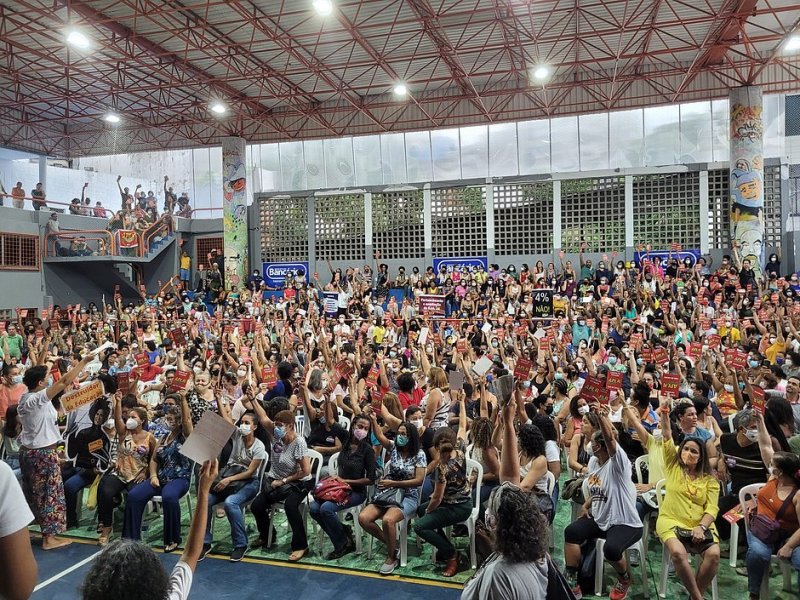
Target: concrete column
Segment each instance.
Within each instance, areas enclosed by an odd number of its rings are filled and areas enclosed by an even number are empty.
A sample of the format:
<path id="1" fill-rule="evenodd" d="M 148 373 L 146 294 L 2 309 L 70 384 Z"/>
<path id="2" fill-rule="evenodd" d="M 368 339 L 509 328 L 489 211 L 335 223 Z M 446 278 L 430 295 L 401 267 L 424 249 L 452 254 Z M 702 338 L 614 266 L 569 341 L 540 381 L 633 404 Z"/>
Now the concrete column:
<path id="1" fill-rule="evenodd" d="M 731 240 L 739 246 L 738 252 L 741 260 L 749 260 L 757 278 L 761 275 L 764 258 L 763 244 L 764 240 L 763 216 L 764 210 L 764 190 L 762 96 L 761 88 L 749 86 L 732 89 L 729 96 L 730 112 L 730 180 L 731 202 L 730 228 Z"/>
<path id="2" fill-rule="evenodd" d="M 627 174 L 624 179 L 624 203 L 625 209 L 624 213 L 625 221 L 625 244 L 626 250 L 634 248 L 634 226 L 633 203 L 633 176 Z"/>
<path id="3" fill-rule="evenodd" d="M 700 204 L 699 208 L 700 220 L 700 249 L 701 255 L 709 254 L 709 191 L 708 170 L 702 170 L 699 176 L 699 198 Z"/>
<path id="4" fill-rule="evenodd" d="M 364 195 L 364 201 L 365 237 L 364 241 L 365 245 L 365 258 L 368 263 L 370 263 L 374 254 L 373 246 L 372 211 L 372 193 L 367 191 Z"/>
<path id="5" fill-rule="evenodd" d="M 316 242 L 315 214 L 316 198 L 312 193 L 307 200 L 307 212 L 308 234 L 308 251 L 309 267 L 310 273 L 308 274 L 310 278 L 313 278 L 313 273 L 318 272 L 316 252 L 315 248 Z"/>
<path id="6" fill-rule="evenodd" d="M 425 266 L 433 265 L 432 238 L 432 199 L 430 183 L 426 183 L 423 188 L 424 226 Z"/>
<path id="7" fill-rule="evenodd" d="M 246 155 L 246 140 L 238 137 L 226 137 L 222 139 L 223 211 L 224 257 L 225 270 L 224 277 L 226 289 L 230 290 L 232 286 L 240 286 L 245 285 L 249 269 L 248 260 L 247 198 Z"/>
<path id="8" fill-rule="evenodd" d="M 562 247 L 562 209 L 561 180 L 553 180 L 553 228 L 552 232 L 553 240 L 553 261 L 558 265 L 558 253 Z"/>
<path id="9" fill-rule="evenodd" d="M 495 238 L 494 215 L 494 184 L 491 179 L 487 179 L 486 184 L 485 216 L 487 227 L 487 239 L 486 252 L 487 260 L 489 264 L 493 263 L 495 259 Z"/>

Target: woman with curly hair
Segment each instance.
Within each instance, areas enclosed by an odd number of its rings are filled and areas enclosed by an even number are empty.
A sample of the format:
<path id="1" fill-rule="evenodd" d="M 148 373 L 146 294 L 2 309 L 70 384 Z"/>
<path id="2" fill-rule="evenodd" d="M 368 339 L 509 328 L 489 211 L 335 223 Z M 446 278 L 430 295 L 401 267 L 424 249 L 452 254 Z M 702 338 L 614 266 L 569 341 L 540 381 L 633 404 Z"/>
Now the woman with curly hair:
<path id="1" fill-rule="evenodd" d="M 127 539 L 119 539 L 107 545 L 93 562 L 81 589 L 82 600 L 104 600 L 108 598 L 119 600 L 184 600 L 188 598 L 196 565 L 201 556 L 207 517 L 207 502 L 210 488 L 218 473 L 217 460 L 204 463 L 199 478 L 196 509 L 190 527 L 185 550 L 169 576 L 165 572 L 161 562 L 156 554 L 143 542 Z"/>
<path id="2" fill-rule="evenodd" d="M 483 600 L 487 598 L 498 600 L 522 598 L 546 598 L 548 583 L 548 562 L 547 557 L 548 537 L 541 532 L 547 531 L 547 519 L 539 510 L 534 496 L 509 483 L 505 483 L 493 490 L 489 500 L 486 516 L 487 525 L 493 533 L 495 551 L 466 584 L 461 595 L 461 600 Z"/>

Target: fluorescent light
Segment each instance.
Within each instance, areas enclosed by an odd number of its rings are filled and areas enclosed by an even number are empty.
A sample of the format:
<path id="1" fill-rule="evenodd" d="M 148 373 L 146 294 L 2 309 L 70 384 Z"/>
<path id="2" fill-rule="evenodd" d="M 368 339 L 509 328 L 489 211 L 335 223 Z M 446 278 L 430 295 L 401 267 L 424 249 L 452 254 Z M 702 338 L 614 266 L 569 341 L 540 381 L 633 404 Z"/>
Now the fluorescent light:
<path id="1" fill-rule="evenodd" d="M 210 107 L 213 112 L 219 115 L 226 114 L 227 110 L 226 106 L 220 102 L 215 102 Z"/>
<path id="2" fill-rule="evenodd" d="M 333 10 L 333 4 L 331 0 L 313 0 L 312 4 L 314 8 L 319 15 L 324 17 L 332 14 Z"/>
<path id="3" fill-rule="evenodd" d="M 408 90 L 407 86 L 403 83 L 399 83 L 394 86 L 393 91 L 394 94 L 399 97 L 404 97 L 408 94 Z"/>
<path id="4" fill-rule="evenodd" d="M 107 113 L 103 118 L 105 121 L 111 124 L 115 124 L 120 123 L 121 119 L 117 114 L 113 113 Z"/>
<path id="5" fill-rule="evenodd" d="M 789 37 L 786 42 L 783 49 L 784 52 L 797 52 L 800 48 L 800 35 L 795 34 Z"/>
<path id="6" fill-rule="evenodd" d="M 88 37 L 81 32 L 76 30 L 72 30 L 67 34 L 66 40 L 69 44 L 79 49 L 87 49 L 91 47 L 91 43 Z"/>
<path id="7" fill-rule="evenodd" d="M 542 81 L 548 78 L 551 72 L 549 67 L 543 65 L 537 67 L 533 72 L 533 78 L 538 81 Z"/>

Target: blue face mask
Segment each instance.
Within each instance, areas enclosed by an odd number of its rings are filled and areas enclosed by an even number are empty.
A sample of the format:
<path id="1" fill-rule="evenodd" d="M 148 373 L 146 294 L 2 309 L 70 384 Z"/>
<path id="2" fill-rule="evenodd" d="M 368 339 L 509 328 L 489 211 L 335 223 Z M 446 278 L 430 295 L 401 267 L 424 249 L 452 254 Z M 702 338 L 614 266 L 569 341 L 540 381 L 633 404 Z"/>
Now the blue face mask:
<path id="1" fill-rule="evenodd" d="M 613 355 L 610 355 L 608 359 L 608 363 L 611 365 L 616 365 L 617 361 L 617 357 Z"/>
<path id="2" fill-rule="evenodd" d="M 749 360 L 748 363 L 751 368 L 757 368 L 759 365 L 759 361 L 755 360 Z"/>
<path id="3" fill-rule="evenodd" d="M 403 435 L 398 435 L 396 438 L 395 442 L 398 447 L 403 447 L 407 445 L 409 440 L 407 436 Z"/>
<path id="4" fill-rule="evenodd" d="M 558 380 L 563 379 L 563 373 L 559 372 L 556 372 L 555 375 L 555 379 Z"/>
<path id="5" fill-rule="evenodd" d="M 284 437 L 286 432 L 285 427 L 280 426 L 276 426 L 274 429 L 274 436 L 276 440 L 280 440 Z"/>
<path id="6" fill-rule="evenodd" d="M 644 359 L 640 357 L 636 359 L 637 366 L 642 366 L 644 363 Z"/>

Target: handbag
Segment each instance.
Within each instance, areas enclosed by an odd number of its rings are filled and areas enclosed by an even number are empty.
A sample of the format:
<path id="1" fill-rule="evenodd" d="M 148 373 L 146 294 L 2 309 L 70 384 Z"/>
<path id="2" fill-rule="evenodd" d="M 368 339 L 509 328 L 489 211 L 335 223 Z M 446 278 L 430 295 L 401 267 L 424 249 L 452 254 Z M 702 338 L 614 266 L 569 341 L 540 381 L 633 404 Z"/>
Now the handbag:
<path id="1" fill-rule="evenodd" d="M 570 479 L 565 483 L 562 494 L 563 498 L 583 504 L 585 500 L 583 493 L 583 482 L 585 477 L 581 476 Z"/>
<path id="2" fill-rule="evenodd" d="M 87 509 L 91 510 L 96 508 L 97 504 L 97 496 L 101 475 L 97 475 L 92 483 L 89 488 L 87 498 L 86 505 Z"/>
<path id="3" fill-rule="evenodd" d="M 247 470 L 245 467 L 235 464 L 230 464 L 225 466 L 211 486 L 212 493 L 219 497 L 226 497 L 236 493 L 248 483 L 248 480 L 237 480 L 230 483 L 222 491 L 218 492 L 213 491 L 215 487 L 222 479 L 243 473 Z"/>
<path id="4" fill-rule="evenodd" d="M 781 517 L 785 510 L 792 504 L 794 497 L 798 490 L 796 487 L 783 503 L 781 507 L 776 514 L 775 520 L 756 512 L 751 518 L 750 523 L 750 531 L 760 540 L 766 544 L 771 546 L 775 544 L 779 541 L 781 531 L 780 522 Z"/>
<path id="5" fill-rule="evenodd" d="M 376 490 L 371 503 L 382 508 L 396 507 L 400 508 L 402 507 L 401 500 L 403 491 L 398 488 L 384 488 Z"/>
<path id="6" fill-rule="evenodd" d="M 331 477 L 327 477 L 318 483 L 312 493 L 316 501 L 320 503 L 327 502 L 333 502 L 341 506 L 346 505 L 350 499 L 352 492 L 351 486 L 345 482 Z"/>
<path id="7" fill-rule="evenodd" d="M 691 529 L 686 529 L 675 526 L 674 531 L 679 540 L 686 547 L 687 551 L 697 554 L 701 554 L 712 545 L 715 543 L 712 531 L 708 529 L 705 531 L 703 540 L 699 542 L 694 541 Z"/>

